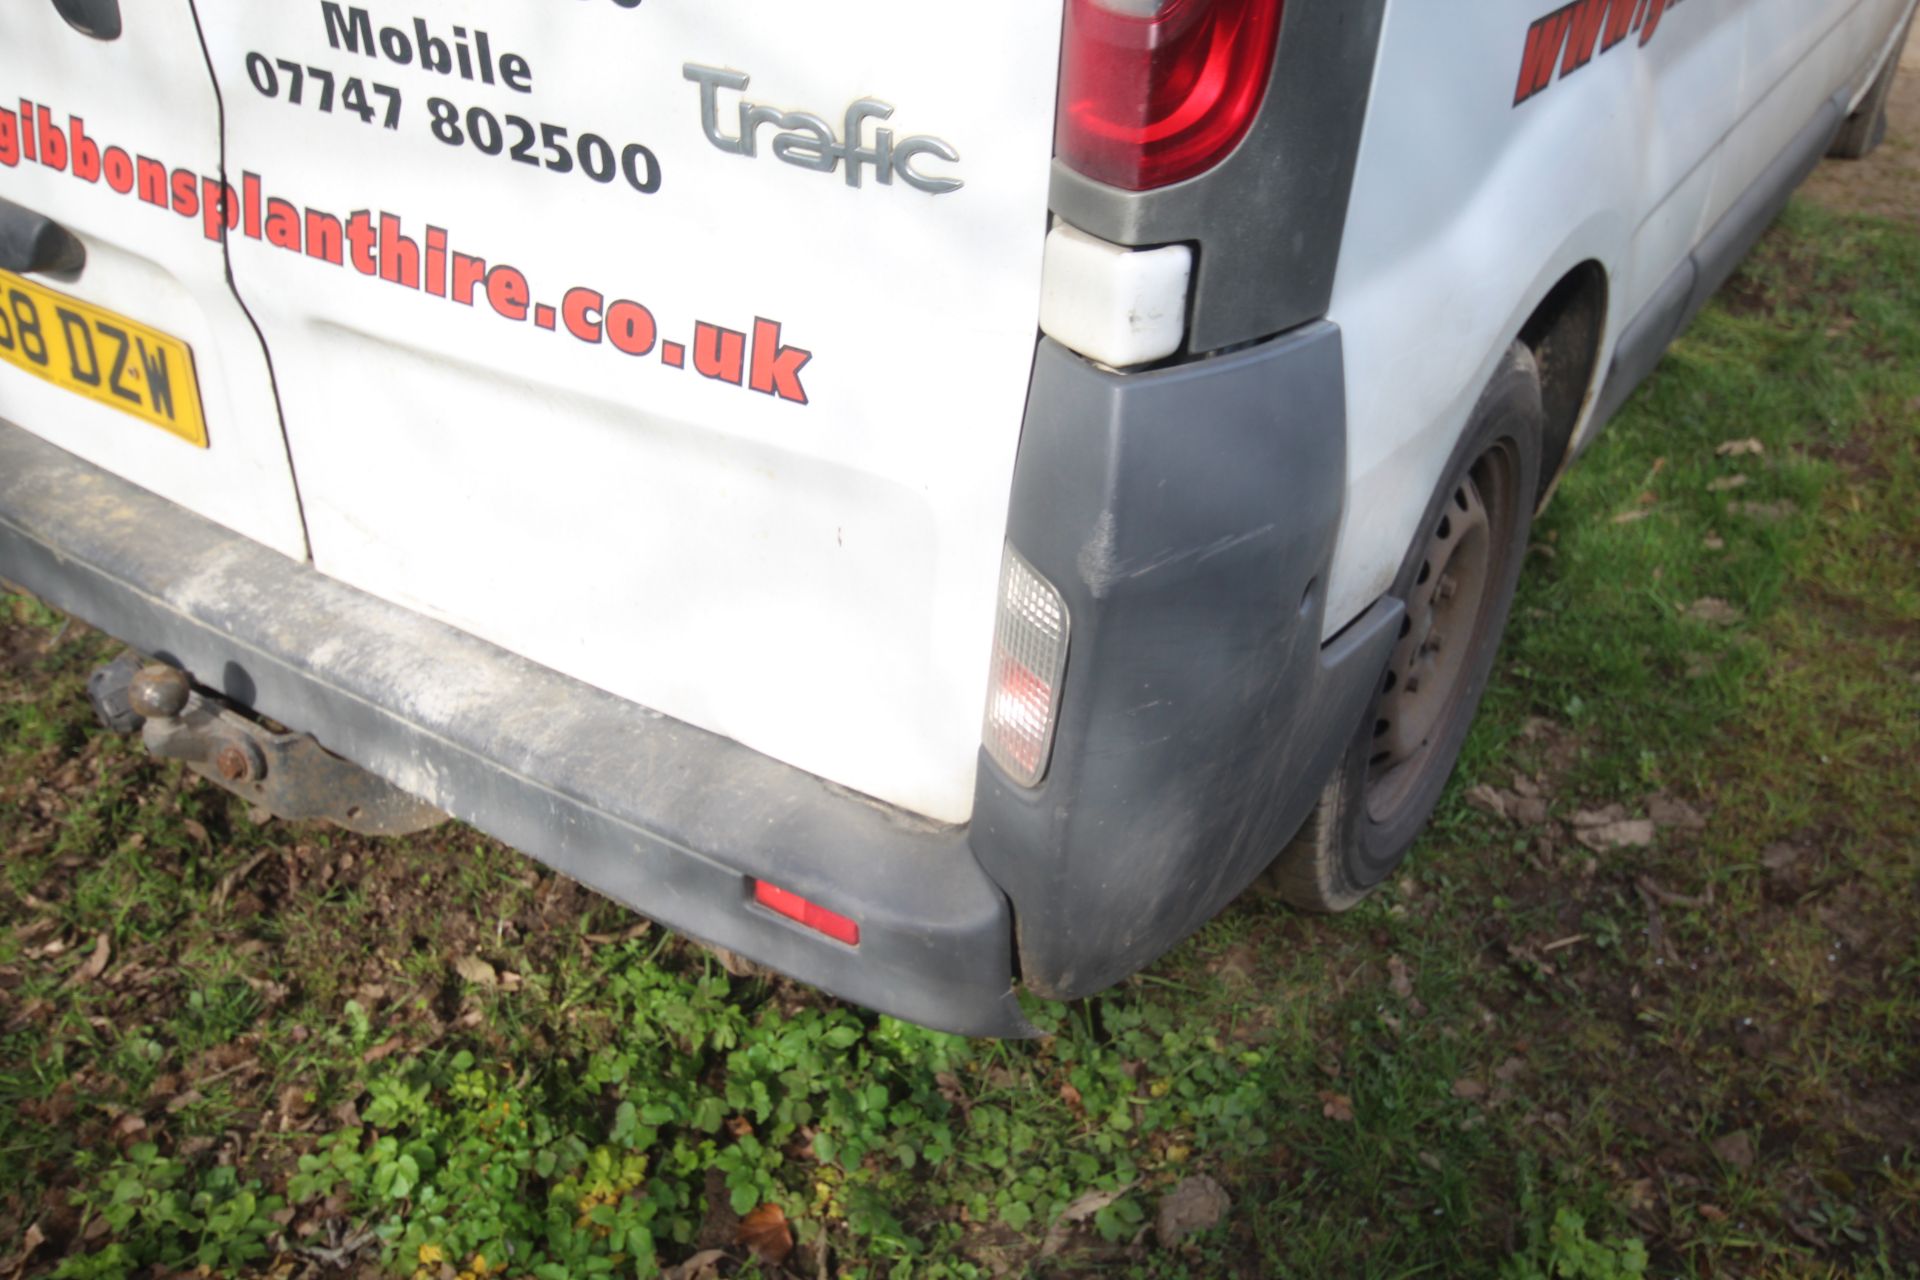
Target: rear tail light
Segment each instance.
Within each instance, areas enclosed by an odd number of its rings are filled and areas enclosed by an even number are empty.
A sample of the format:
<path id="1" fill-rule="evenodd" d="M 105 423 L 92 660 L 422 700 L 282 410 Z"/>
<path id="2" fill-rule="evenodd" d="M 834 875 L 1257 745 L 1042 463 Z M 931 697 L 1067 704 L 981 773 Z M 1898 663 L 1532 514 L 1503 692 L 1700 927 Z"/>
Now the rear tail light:
<path id="1" fill-rule="evenodd" d="M 1034 786 L 1044 776 L 1053 740 L 1068 643 L 1068 614 L 1060 594 L 1008 545 L 1004 558 L 983 741 L 989 756 L 1021 786 Z"/>
<path id="2" fill-rule="evenodd" d="M 754 880 L 754 901 L 777 913 L 849 946 L 857 946 L 861 937 L 857 922 L 782 888 L 760 880 Z"/>
<path id="3" fill-rule="evenodd" d="M 1146 190 L 1182 181 L 1214 165 L 1238 144 L 1250 127 L 1267 90 L 1283 6 L 1282 0 L 1067 0 L 1056 150 L 1062 161 L 1087 177 L 1128 190 Z"/>

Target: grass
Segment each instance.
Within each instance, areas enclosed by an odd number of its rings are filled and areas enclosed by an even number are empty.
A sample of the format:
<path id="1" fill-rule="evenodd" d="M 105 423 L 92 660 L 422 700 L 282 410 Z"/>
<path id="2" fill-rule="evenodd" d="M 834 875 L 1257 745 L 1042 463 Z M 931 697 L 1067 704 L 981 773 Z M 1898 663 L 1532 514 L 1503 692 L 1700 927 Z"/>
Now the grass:
<path id="1" fill-rule="evenodd" d="M 1353 914 L 1317 920 L 1249 899 L 1127 986 L 1077 1006 L 1031 1005 L 1048 1036 L 1031 1044 L 973 1043 L 876 1018 L 779 979 L 743 975 L 462 828 L 386 843 L 250 818 L 244 805 L 92 727 L 81 686 L 109 643 L 21 595 L 0 604 L 0 1274 L 365 1274 L 989 1276 L 1920 1275 L 1920 340 L 1920 233 L 1798 205 L 1571 476 L 1541 523 L 1502 664 L 1458 779 L 1409 868 Z M 1155 1229 L 1165 1196 L 1203 1176 L 1231 1197 L 1217 1223 L 1169 1247 Z"/>

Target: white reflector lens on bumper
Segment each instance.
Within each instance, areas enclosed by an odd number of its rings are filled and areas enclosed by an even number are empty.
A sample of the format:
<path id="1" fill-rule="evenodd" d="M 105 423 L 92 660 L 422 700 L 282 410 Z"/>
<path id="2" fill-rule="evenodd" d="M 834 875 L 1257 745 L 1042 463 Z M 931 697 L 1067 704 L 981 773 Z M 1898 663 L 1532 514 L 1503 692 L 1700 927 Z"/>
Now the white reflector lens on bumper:
<path id="1" fill-rule="evenodd" d="M 1069 622 L 1066 607 L 1058 592 L 1009 545 L 1005 550 L 983 739 L 990 757 L 1021 786 L 1034 786 L 1044 776 L 1050 753 L 1068 645 Z"/>

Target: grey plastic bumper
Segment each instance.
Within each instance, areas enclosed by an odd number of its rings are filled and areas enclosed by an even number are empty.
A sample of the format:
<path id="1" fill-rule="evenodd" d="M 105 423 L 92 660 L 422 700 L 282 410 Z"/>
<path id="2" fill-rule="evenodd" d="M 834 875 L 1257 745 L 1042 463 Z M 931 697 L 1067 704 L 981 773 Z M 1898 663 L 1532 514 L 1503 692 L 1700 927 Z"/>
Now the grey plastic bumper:
<path id="1" fill-rule="evenodd" d="M 967 1035 L 1030 1035 L 1013 992 L 1010 906 L 970 853 L 964 829 L 924 823 L 718 736 L 662 716 L 517 657 L 460 631 L 346 587 L 0 421 L 0 576 L 270 717 L 310 732 L 336 752 L 662 923 L 884 1012 Z M 763 878 L 857 919 L 862 940 L 850 948 L 772 914 L 752 902 L 750 878 Z"/>

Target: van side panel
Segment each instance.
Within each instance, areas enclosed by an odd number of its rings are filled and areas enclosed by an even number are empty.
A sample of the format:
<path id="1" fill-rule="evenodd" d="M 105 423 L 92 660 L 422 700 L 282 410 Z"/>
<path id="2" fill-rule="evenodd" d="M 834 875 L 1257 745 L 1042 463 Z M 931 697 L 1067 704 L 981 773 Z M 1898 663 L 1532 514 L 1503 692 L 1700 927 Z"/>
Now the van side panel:
<path id="1" fill-rule="evenodd" d="M 1747 6 L 1747 64 L 1742 86 L 1743 118 L 1726 141 L 1716 205 L 1729 208 L 1759 178 L 1778 152 L 1777 135 L 1802 127 L 1822 103 L 1851 87 L 1883 48 L 1886 35 L 1908 8 L 1907 0 L 1855 0 L 1852 4 L 1823 6 L 1794 0 L 1755 0 Z"/>
<path id="2" fill-rule="evenodd" d="M 1608 271 L 1611 300 L 1597 368 L 1606 368 L 1621 334 L 1635 323 L 1633 364 L 1649 366 L 1692 301 L 1692 288 L 1678 279 L 1693 251 L 1883 44 L 1897 0 L 1861 0 L 1842 9 L 1790 0 L 1651 0 L 1509 0 L 1470 6 L 1395 0 L 1389 7 L 1330 314 L 1347 335 L 1349 504 L 1334 561 L 1326 623 L 1329 635 L 1385 591 L 1414 535 L 1413 524 L 1496 359 L 1551 287 L 1577 263 L 1594 259 Z"/>
<path id="3" fill-rule="evenodd" d="M 1590 259 L 1608 268 L 1613 300 L 1605 340 L 1649 297 L 1698 238 L 1712 179 L 1712 148 L 1732 122 L 1743 41 L 1737 0 L 1686 0 L 1651 31 L 1608 30 L 1603 2 L 1598 29 L 1568 30 L 1585 7 L 1519 0 L 1464 6 L 1418 0 L 1390 3 L 1330 314 L 1348 336 L 1349 502 L 1330 581 L 1327 635 L 1358 613 L 1390 585 L 1439 472 L 1498 356 L 1535 306 L 1567 271 Z"/>

